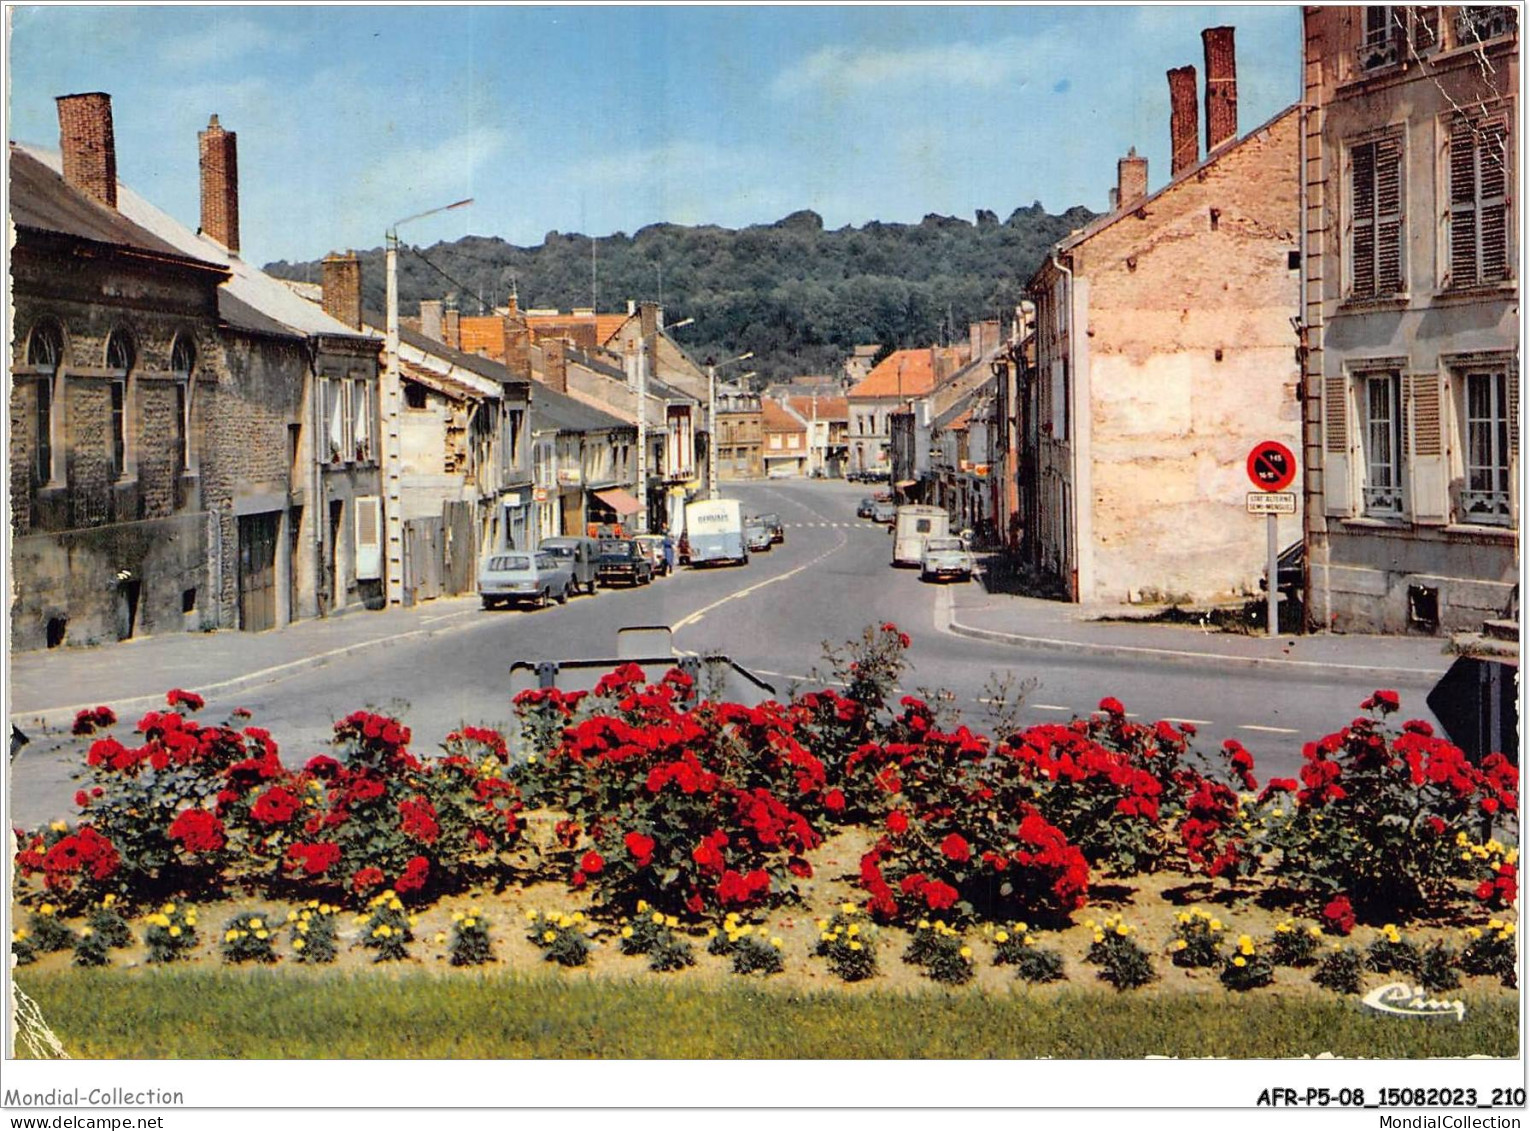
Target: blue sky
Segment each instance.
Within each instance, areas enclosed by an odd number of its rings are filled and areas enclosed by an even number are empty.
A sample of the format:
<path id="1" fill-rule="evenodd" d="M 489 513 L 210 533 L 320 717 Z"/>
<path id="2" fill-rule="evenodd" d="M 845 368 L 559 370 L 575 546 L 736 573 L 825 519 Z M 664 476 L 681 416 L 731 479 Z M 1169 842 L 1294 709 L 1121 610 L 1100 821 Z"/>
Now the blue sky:
<path id="1" fill-rule="evenodd" d="M 101 90 L 113 95 L 119 176 L 188 225 L 197 224 L 197 138 L 212 112 L 239 137 L 242 244 L 250 260 L 311 259 L 332 249 L 377 247 L 390 221 L 471 195 L 476 205 L 409 225 L 401 234 L 421 246 L 473 233 L 534 245 L 550 230 L 605 235 L 662 221 L 740 226 L 771 222 L 799 208 L 818 210 L 829 227 L 989 209 L 1003 217 L 1038 198 L 1052 212 L 1077 204 L 1103 211 L 1118 159 L 1132 145 L 1149 157 L 1152 188 L 1168 179 L 1168 68 L 1190 63 L 1203 72 L 1201 28 L 1230 23 L 1237 31 L 1240 131 L 1266 121 L 1298 96 L 1300 9 L 1293 5 L 1236 6 L 998 7 L 988 6 L 334 7 L 225 5 L 216 7 L 26 6 L 12 9 L 8 109 L 11 138 L 57 147 L 56 94 Z"/>

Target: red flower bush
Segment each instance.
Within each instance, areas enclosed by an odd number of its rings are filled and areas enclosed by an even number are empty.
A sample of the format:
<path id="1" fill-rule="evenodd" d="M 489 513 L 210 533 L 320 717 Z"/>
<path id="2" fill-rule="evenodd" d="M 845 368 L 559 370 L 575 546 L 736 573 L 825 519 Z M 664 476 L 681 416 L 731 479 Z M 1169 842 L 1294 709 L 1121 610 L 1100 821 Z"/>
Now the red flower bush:
<path id="1" fill-rule="evenodd" d="M 1356 924 L 1356 917 L 1349 899 L 1341 895 L 1329 901 L 1322 909 L 1321 916 L 1326 929 L 1335 934 L 1346 936 L 1351 933 Z"/>
<path id="2" fill-rule="evenodd" d="M 199 808 L 188 808 L 177 815 L 168 828 L 167 835 L 172 841 L 177 841 L 186 852 L 196 854 L 217 852 L 224 848 L 227 841 L 226 831 L 222 822 L 215 814 Z"/>

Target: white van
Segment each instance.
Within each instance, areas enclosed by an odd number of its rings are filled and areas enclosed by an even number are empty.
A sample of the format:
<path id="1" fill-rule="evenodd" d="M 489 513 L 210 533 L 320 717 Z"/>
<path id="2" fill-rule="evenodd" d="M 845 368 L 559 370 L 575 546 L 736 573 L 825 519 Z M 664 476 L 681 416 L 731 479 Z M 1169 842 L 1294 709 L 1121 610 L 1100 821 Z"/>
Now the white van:
<path id="1" fill-rule="evenodd" d="M 921 563 L 927 537 L 943 537 L 949 534 L 949 516 L 943 508 L 929 505 L 905 505 L 897 508 L 894 530 L 894 543 L 892 563 L 895 567 L 918 567 Z"/>

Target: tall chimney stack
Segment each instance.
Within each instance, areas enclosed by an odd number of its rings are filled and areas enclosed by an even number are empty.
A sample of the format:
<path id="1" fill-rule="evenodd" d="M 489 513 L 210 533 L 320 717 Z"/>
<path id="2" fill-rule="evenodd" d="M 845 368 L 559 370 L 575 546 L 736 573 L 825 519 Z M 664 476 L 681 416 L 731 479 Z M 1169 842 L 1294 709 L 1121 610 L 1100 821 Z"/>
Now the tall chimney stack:
<path id="1" fill-rule="evenodd" d="M 441 341 L 443 333 L 443 305 L 442 300 L 436 299 L 420 300 L 420 333 L 433 341 Z"/>
<path id="2" fill-rule="evenodd" d="M 447 307 L 444 313 L 444 318 L 442 342 L 453 349 L 460 350 L 461 346 L 460 310 L 457 305 L 455 297 L 447 299 Z"/>
<path id="3" fill-rule="evenodd" d="M 333 252 L 322 261 L 322 303 L 325 313 L 354 330 L 360 330 L 362 325 L 361 272 L 359 260 L 352 250 L 343 255 Z"/>
<path id="4" fill-rule="evenodd" d="M 1128 208 L 1147 195 L 1148 179 L 1148 162 L 1146 158 L 1138 155 L 1134 146 L 1129 151 L 1128 155 L 1118 160 L 1118 183 L 1115 196 L 1115 204 L 1118 209 Z"/>
<path id="5" fill-rule="evenodd" d="M 57 96 L 64 180 L 69 184 L 114 210 L 117 206 L 117 182 L 114 133 L 110 95 L 99 92 Z"/>
<path id="6" fill-rule="evenodd" d="M 1205 101 L 1208 154 L 1221 145 L 1237 136 L 1237 101 L 1234 27 L 1224 26 L 1205 29 L 1202 34 L 1203 38 L 1206 80 Z"/>
<path id="7" fill-rule="evenodd" d="M 201 232 L 237 255 L 240 249 L 239 235 L 237 149 L 237 134 L 223 130 L 216 114 L 212 114 L 207 129 L 198 133 L 200 150 Z"/>
<path id="8" fill-rule="evenodd" d="M 1192 66 L 1184 66 L 1167 71 L 1170 90 L 1171 118 L 1171 176 L 1176 176 L 1199 162 L 1199 138 L 1196 79 L 1196 69 Z"/>

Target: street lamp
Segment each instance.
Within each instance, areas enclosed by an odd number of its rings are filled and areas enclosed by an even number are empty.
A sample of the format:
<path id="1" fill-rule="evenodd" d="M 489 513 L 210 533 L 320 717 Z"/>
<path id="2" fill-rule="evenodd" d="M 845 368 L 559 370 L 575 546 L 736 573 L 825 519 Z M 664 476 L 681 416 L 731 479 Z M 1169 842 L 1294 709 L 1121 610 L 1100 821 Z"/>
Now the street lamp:
<path id="1" fill-rule="evenodd" d="M 401 386 L 399 358 L 399 326 L 397 274 L 398 228 L 405 224 L 445 211 L 462 208 L 474 203 L 472 197 L 406 217 L 389 225 L 385 235 L 386 297 L 385 349 L 386 369 L 381 383 L 382 403 L 385 425 L 382 445 L 388 568 L 386 578 L 387 600 L 390 605 L 401 605 L 403 600 L 401 485 L 401 451 L 399 429 Z"/>
<path id="2" fill-rule="evenodd" d="M 716 404 L 716 372 L 720 368 L 750 359 L 755 355 L 750 351 L 721 363 L 713 363 L 709 358 L 707 364 L 708 386 L 708 479 L 709 497 L 715 499 L 719 497 L 717 459 Z"/>

